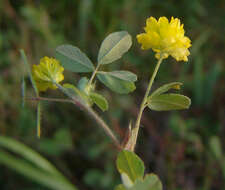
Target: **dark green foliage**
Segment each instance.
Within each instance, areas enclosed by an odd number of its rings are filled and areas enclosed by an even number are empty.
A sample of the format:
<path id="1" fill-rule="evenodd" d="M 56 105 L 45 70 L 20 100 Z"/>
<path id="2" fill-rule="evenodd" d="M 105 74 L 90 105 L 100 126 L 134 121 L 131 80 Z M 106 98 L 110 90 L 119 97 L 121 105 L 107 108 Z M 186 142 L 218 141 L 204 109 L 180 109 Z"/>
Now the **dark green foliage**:
<path id="1" fill-rule="evenodd" d="M 111 145 L 100 129 L 96 128 L 96 124 L 79 110 L 68 104 L 43 103 L 42 120 L 42 138 L 37 141 L 36 134 L 35 112 L 36 102 L 26 102 L 25 108 L 21 108 L 21 79 L 24 69 L 24 63 L 20 61 L 19 48 L 25 49 L 30 64 L 38 63 L 42 56 L 54 56 L 54 48 L 60 45 L 69 43 L 81 48 L 92 61 L 97 60 L 97 53 L 104 38 L 109 34 L 116 31 L 126 30 L 132 35 L 133 47 L 119 60 L 107 65 L 102 65 L 104 71 L 121 70 L 128 70 L 137 74 L 139 81 L 135 83 L 137 87 L 135 93 L 125 97 L 111 93 L 100 85 L 97 90 L 102 93 L 109 103 L 109 111 L 103 114 L 105 119 L 123 137 L 130 119 L 135 117 L 137 113 L 137 106 L 142 98 L 147 81 L 156 61 L 151 51 L 142 51 L 136 41 L 135 34 L 142 32 L 146 17 L 173 16 L 178 17 L 182 20 L 187 35 L 192 41 L 191 53 L 188 63 L 176 62 L 172 59 L 166 60 L 161 66 L 153 87 L 154 90 L 166 83 L 173 81 L 181 81 L 184 86 L 181 94 L 185 94 L 193 100 L 190 109 L 180 112 L 164 112 L 160 114 L 146 109 L 142 123 L 140 138 L 137 151 L 145 163 L 147 172 L 156 172 L 167 189 L 178 190 L 182 189 L 197 190 L 223 190 L 225 180 L 224 151 L 225 102 L 224 97 L 225 87 L 225 37 L 224 33 L 225 19 L 225 4 L 224 0 L 205 1 L 201 0 L 172 0 L 168 1 L 148 0 L 137 1 L 125 0 L 107 0 L 57 1 L 47 0 L 43 1 L 7 0 L 0 0 L 0 134 L 10 136 L 24 142 L 28 145 L 39 151 L 56 165 L 62 173 L 81 189 L 109 190 L 121 183 L 119 175 L 112 160 L 115 160 L 117 152 Z M 0 190 L 19 189 L 44 189 L 0 164 Z M 72 82 L 76 84 L 80 77 L 76 74 L 65 71 L 65 82 Z M 34 95 L 26 73 L 26 98 Z M 61 129 L 65 129 L 71 136 L 64 135 L 62 139 L 55 138 Z M 49 90 L 45 95 L 50 96 L 61 97 L 61 93 Z M 221 143 L 222 157 L 216 147 Z M 84 77 L 89 76 L 84 73 Z"/>

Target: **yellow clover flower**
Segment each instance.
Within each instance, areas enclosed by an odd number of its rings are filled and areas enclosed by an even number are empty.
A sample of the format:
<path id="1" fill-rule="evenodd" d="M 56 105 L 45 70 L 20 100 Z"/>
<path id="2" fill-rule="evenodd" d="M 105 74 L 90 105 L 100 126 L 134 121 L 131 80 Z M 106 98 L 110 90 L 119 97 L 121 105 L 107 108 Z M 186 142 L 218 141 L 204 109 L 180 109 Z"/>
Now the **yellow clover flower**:
<path id="1" fill-rule="evenodd" d="M 146 21 L 145 33 L 144 33 L 137 35 L 137 39 L 140 44 L 143 45 L 140 47 L 144 50 L 150 49 L 151 48 L 156 54 L 155 56 L 158 60 L 162 55 L 162 58 L 166 58 L 170 55 L 178 61 L 188 61 L 187 57 L 190 53 L 188 49 L 191 45 L 191 41 L 188 37 L 184 36 L 185 32 L 183 28 L 183 23 L 181 26 L 180 21 L 177 17 L 175 20 L 172 16 L 170 23 L 166 17 L 160 17 L 157 22 L 157 20 L 153 17 L 149 17 Z"/>
<path id="2" fill-rule="evenodd" d="M 63 73 L 64 69 L 56 59 L 45 56 L 40 60 L 40 64 L 38 65 L 33 65 L 32 69 L 32 73 L 38 89 L 40 91 L 46 91 L 49 87 L 50 89 L 54 89 L 58 88 L 53 84 L 54 82 L 58 83 L 64 79 L 64 77 Z"/>

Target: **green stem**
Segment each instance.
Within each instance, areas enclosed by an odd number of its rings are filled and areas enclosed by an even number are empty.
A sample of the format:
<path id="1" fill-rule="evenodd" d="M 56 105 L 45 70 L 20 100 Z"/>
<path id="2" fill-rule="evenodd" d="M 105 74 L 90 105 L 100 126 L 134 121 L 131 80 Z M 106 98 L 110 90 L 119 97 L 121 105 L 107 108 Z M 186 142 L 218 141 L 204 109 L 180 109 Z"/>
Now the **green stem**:
<path id="1" fill-rule="evenodd" d="M 69 103 L 73 103 L 73 100 L 67 99 L 54 98 L 50 98 L 42 97 L 38 96 L 40 97 L 27 97 L 26 100 L 37 101 L 47 101 L 58 102 Z"/>
<path id="2" fill-rule="evenodd" d="M 99 70 L 100 64 L 98 64 L 96 68 L 92 74 L 92 75 L 88 83 L 89 87 L 91 85 L 96 75 L 98 68 Z"/>
<path id="3" fill-rule="evenodd" d="M 111 139 L 114 143 L 116 147 L 120 150 L 122 149 L 118 140 L 110 128 L 101 118 L 91 107 L 85 106 L 85 109 L 91 117 L 95 119 L 95 120 L 98 124 L 105 132 Z"/>
<path id="4" fill-rule="evenodd" d="M 153 83 L 160 66 L 161 63 L 163 59 L 164 58 L 160 58 L 158 61 L 153 73 L 151 77 L 146 91 L 140 107 L 140 108 L 135 125 L 134 129 L 133 130 L 131 140 L 132 140 L 131 143 L 132 143 L 130 149 L 131 151 L 135 151 L 134 150 L 136 143 L 139 130 L 140 126 L 141 118 L 144 110 L 147 105 L 147 99 Z"/>
<path id="5" fill-rule="evenodd" d="M 41 134 L 41 102 L 38 102 L 37 111 L 37 137 L 40 138 Z"/>
<path id="6" fill-rule="evenodd" d="M 54 83 L 60 90 L 70 98 L 72 99 L 72 103 L 79 107 L 82 110 L 87 111 L 87 112 L 98 124 L 105 132 L 111 139 L 114 143 L 116 147 L 120 150 L 121 150 L 121 148 L 120 144 L 118 140 L 110 128 L 101 118 L 90 106 L 82 102 L 75 97 L 68 93 L 64 87 L 57 83 Z"/>

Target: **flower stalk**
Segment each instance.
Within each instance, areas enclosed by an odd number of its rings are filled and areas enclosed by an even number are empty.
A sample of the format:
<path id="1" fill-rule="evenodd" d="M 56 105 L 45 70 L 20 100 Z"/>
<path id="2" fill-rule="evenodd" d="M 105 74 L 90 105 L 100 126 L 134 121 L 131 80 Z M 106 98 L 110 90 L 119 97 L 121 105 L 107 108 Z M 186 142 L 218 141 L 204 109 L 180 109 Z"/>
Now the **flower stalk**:
<path id="1" fill-rule="evenodd" d="M 27 100 L 36 101 L 50 101 L 57 102 L 68 103 L 72 103 L 77 106 L 81 109 L 87 111 L 90 116 L 92 116 L 92 118 L 94 118 L 99 125 L 111 139 L 116 147 L 120 150 L 122 149 L 118 140 L 110 128 L 99 116 L 92 108 L 86 105 L 81 103 L 76 99 L 69 97 L 72 99 L 64 99 L 54 98 L 36 97 L 30 97 L 32 98 L 27 98 Z M 58 84 L 57 87 L 61 86 L 63 88 L 62 86 Z M 39 128 L 38 130 L 37 128 L 38 132 L 37 134 L 39 134 Z M 69 96 L 68 94 L 65 95 Z"/>
<path id="2" fill-rule="evenodd" d="M 136 126 L 132 129 L 132 133 L 130 138 L 125 148 L 131 150 L 129 151 L 134 151 L 136 144 L 137 139 L 139 131 L 140 125 L 141 120 L 143 112 L 147 105 L 147 100 L 153 84 L 158 71 L 163 59 L 163 55 L 161 55 L 161 56 L 157 63 L 153 73 L 149 81 L 149 83 L 143 99 L 141 104 L 137 118 L 135 125 Z"/>
<path id="3" fill-rule="evenodd" d="M 93 81 L 100 66 L 100 64 L 97 64 L 97 66 L 93 73 L 92 74 L 92 75 L 88 83 L 88 86 L 92 86 L 91 85 Z"/>

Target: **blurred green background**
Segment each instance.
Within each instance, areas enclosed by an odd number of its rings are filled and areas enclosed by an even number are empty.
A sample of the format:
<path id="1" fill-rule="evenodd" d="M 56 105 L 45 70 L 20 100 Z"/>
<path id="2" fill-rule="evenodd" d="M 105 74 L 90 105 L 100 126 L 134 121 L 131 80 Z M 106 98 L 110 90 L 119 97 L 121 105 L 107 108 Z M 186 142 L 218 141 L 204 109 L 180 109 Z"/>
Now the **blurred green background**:
<path id="1" fill-rule="evenodd" d="M 25 73 L 18 49 L 23 48 L 27 54 L 30 64 L 37 64 L 42 56 L 54 56 L 54 48 L 66 42 L 79 47 L 95 62 L 98 50 L 102 41 L 109 33 L 121 30 L 126 30 L 133 36 L 133 45 L 130 51 L 120 60 L 105 67 L 107 69 L 124 69 L 132 71 L 138 75 L 137 90 L 129 95 L 118 95 L 98 84 L 98 88 L 110 102 L 110 108 L 108 112 L 102 113 L 96 108 L 122 140 L 124 136 L 130 119 L 135 120 L 140 102 L 143 96 L 149 76 L 152 72 L 156 61 L 151 51 L 142 51 L 135 38 L 136 34 L 143 32 L 146 18 L 150 16 L 158 17 L 163 16 L 180 18 L 184 26 L 187 35 L 192 41 L 191 53 L 188 63 L 177 62 L 171 58 L 164 61 L 154 84 L 154 89 L 165 83 L 176 81 L 184 83 L 182 93 L 192 98 L 192 104 L 189 110 L 183 111 L 161 112 L 145 111 L 142 121 L 142 125 L 137 148 L 137 153 L 144 161 L 148 172 L 154 172 L 158 174 L 163 183 L 165 190 L 221 190 L 225 188 L 225 90 L 225 0 L 219 0 L 138 0 L 63 0 L 59 1 L 47 0 L 0 0 L 0 134 L 12 137 L 26 144 L 46 157 L 73 183 L 82 190 L 110 190 L 121 181 L 115 167 L 115 162 L 117 151 L 101 129 L 81 111 L 72 105 L 59 103 L 44 103 L 44 109 L 42 113 L 42 139 L 36 139 L 36 102 L 27 102 L 24 109 L 21 105 L 21 77 Z M 38 190 L 46 188 L 29 180 L 4 166 L 0 165 L 0 190 Z M 81 75 L 76 74 L 65 71 L 65 81 L 76 83 Z M 42 96 L 51 97 L 63 97 L 60 92 L 50 90 Z M 27 96 L 33 96 L 34 93 L 27 77 Z"/>

